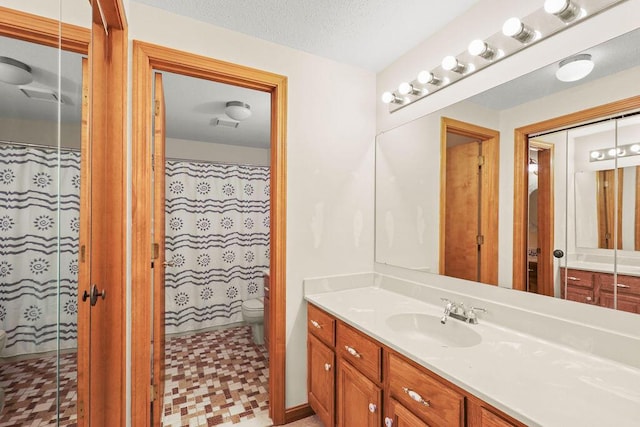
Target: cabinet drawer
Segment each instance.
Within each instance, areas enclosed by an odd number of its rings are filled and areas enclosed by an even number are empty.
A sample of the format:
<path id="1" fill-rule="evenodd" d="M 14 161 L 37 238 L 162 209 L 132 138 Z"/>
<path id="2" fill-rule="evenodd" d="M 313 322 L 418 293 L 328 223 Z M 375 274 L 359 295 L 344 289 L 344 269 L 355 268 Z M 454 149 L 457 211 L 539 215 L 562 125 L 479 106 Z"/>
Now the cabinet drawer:
<path id="1" fill-rule="evenodd" d="M 388 353 L 388 389 L 389 395 L 397 400 L 428 424 L 436 426 L 462 426 L 464 422 L 464 396 L 428 374 L 425 369 L 419 369 L 402 358 L 392 353 Z"/>
<path id="2" fill-rule="evenodd" d="M 365 335 L 364 335 L 339 321 L 337 327 L 336 351 L 337 355 L 348 361 L 359 370 L 373 381 L 381 382 L 381 354 L 382 350 L 380 345 Z"/>
<path id="3" fill-rule="evenodd" d="M 617 277 L 617 292 L 627 294 L 634 294 L 640 296 L 640 277 L 637 277 L 619 274 Z M 600 282 L 601 289 L 612 292 L 615 284 L 614 281 L 614 275 L 612 274 L 599 273 L 598 278 Z"/>
<path id="4" fill-rule="evenodd" d="M 588 288 L 593 289 L 594 283 L 594 273 L 589 271 L 578 270 L 572 269 L 561 269 L 561 279 L 563 284 L 566 276 L 567 286 L 576 286 Z"/>
<path id="5" fill-rule="evenodd" d="M 571 301 L 575 301 L 590 304 L 595 304 L 594 294 L 593 290 L 575 286 L 567 286 L 567 292 L 566 299 Z"/>
<path id="6" fill-rule="evenodd" d="M 309 303 L 308 305 L 308 331 L 317 337 L 326 344 L 331 347 L 334 347 L 335 343 L 335 319 L 330 315 Z"/>

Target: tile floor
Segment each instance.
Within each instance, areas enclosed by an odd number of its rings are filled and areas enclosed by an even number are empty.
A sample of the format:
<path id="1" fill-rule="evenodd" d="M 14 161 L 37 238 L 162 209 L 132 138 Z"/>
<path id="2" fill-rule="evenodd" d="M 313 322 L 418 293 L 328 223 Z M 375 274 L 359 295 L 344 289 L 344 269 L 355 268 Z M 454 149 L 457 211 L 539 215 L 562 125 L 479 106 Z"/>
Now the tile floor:
<path id="1" fill-rule="evenodd" d="M 268 415 L 268 360 L 264 347 L 255 345 L 252 341 L 250 327 L 243 326 L 234 328 L 167 339 L 163 427 L 208 426 L 266 427 L 272 425 Z M 53 425 L 56 419 L 56 395 L 55 391 L 56 355 L 4 364 L 0 364 L 0 385 L 6 392 L 5 408 L 0 417 L 0 427 Z M 60 360 L 61 410 L 60 426 L 76 426 L 76 354 L 62 355 Z M 316 417 L 310 417 L 287 425 L 293 427 L 318 427 L 323 426 Z"/>
<path id="2" fill-rule="evenodd" d="M 56 355 L 0 364 L 0 386 L 5 390 L 5 407 L 0 417 L 0 427 L 19 426 L 35 426 L 55 424 L 57 415 L 56 406 Z M 71 353 L 60 356 L 60 426 L 76 426 L 76 353 Z"/>
<path id="3" fill-rule="evenodd" d="M 252 340 L 250 326 L 241 326 L 232 328 L 174 338 L 167 340 L 166 357 L 163 426 L 167 427 L 190 426 L 236 425 L 242 421 L 253 420 L 245 425 L 266 426 L 271 425 L 268 416 L 268 362 L 265 347 L 255 345 Z"/>

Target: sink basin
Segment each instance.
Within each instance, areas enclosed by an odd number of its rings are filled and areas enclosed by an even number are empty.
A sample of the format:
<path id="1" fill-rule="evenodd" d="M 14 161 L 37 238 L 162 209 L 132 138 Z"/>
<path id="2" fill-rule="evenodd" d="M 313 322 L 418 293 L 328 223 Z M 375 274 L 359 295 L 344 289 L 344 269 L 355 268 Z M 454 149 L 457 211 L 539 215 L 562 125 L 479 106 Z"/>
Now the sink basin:
<path id="1" fill-rule="evenodd" d="M 475 346 L 481 342 L 481 336 L 468 325 L 456 319 L 449 319 L 445 325 L 440 322 L 441 317 L 418 313 L 403 313 L 390 316 L 386 321 L 388 327 L 402 337 L 415 341 L 422 341 L 428 344 L 459 348 Z"/>

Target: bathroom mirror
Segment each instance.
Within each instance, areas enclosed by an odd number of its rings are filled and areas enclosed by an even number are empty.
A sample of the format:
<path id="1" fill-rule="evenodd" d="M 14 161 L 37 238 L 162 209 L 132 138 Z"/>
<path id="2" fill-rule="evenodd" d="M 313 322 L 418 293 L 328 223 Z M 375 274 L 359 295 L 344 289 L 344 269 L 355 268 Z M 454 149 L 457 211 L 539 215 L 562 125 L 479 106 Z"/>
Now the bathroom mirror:
<path id="1" fill-rule="evenodd" d="M 527 75 L 435 112 L 381 133 L 376 140 L 376 262 L 441 275 L 441 197 L 443 185 L 441 181 L 441 126 L 445 117 L 496 130 L 500 132 L 499 213 L 498 286 L 511 288 L 513 283 L 513 233 L 514 129 L 585 109 L 638 95 L 636 79 L 640 64 L 640 30 L 636 30 L 584 51 L 591 54 L 596 64 L 592 74 L 579 82 L 561 83 L 553 77 L 558 64 L 551 64 Z M 582 217 L 582 208 L 573 208 L 573 201 L 570 211 L 556 211 L 556 237 L 560 231 L 568 236 L 568 244 L 562 244 L 564 260 L 555 261 L 556 282 L 548 294 L 561 297 L 559 268 L 569 259 L 596 260 L 614 270 L 614 250 L 588 246 L 578 229 L 591 219 Z M 595 170 L 595 162 L 588 161 L 590 148 L 585 134 L 583 143 L 589 169 L 566 164 L 566 158 L 556 158 L 554 166 L 557 181 L 572 179 L 578 170 Z M 624 246 L 617 260 L 640 265 L 638 254 Z M 636 212 L 622 200 L 623 231 L 635 227 L 635 222 L 625 225 L 626 218 Z M 600 135 L 599 140 L 609 149 L 617 146 L 615 140 Z M 635 175 L 624 170 L 623 177 L 625 186 Z M 612 160 L 608 166 L 601 162 L 599 169 L 617 169 Z M 574 189 L 570 188 L 567 197 L 574 198 Z M 637 190 L 637 182 L 628 186 Z M 576 197 L 576 205 L 585 201 Z"/>
<path id="2" fill-rule="evenodd" d="M 79 0 L 61 0 L 39 5 L 24 1 L 24 10 L 2 9 L 0 44 L 0 177 L 0 195 L 3 201 L 0 211 L 0 245 L 3 249 L 0 261 L 0 330 L 4 331 L 0 345 L 0 409 L 0 425 L 12 425 L 60 423 L 64 425 L 77 422 L 78 288 L 79 263 L 81 142 L 83 135 L 83 85 L 88 75 L 87 58 L 90 39 L 91 3 Z M 87 23 L 85 28 L 60 22 Z"/>

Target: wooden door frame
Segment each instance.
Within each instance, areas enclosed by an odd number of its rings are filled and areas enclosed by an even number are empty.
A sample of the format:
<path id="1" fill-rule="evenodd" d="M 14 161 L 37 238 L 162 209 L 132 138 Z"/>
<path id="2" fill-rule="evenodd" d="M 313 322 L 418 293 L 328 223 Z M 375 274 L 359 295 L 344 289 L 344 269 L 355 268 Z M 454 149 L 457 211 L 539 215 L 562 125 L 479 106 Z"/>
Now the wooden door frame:
<path id="1" fill-rule="evenodd" d="M 541 249 L 540 254 L 548 254 L 547 258 L 541 257 L 538 258 L 537 293 L 550 296 L 554 296 L 554 290 L 553 259 L 552 254 L 554 246 L 554 239 L 543 236 L 539 233 L 538 236 L 539 245 Z M 549 224 L 550 237 L 555 235 L 555 201 L 554 170 L 553 166 L 555 157 L 555 145 L 541 141 L 532 141 L 528 148 L 535 147 L 550 151 L 549 177 L 550 181 L 548 190 L 549 194 L 549 206 L 548 210 L 542 219 L 538 212 L 538 225 L 543 220 Z M 540 185 L 538 185 L 538 203 L 540 203 Z M 539 160 L 538 164 L 539 168 L 541 163 Z M 544 282 L 544 286 L 539 285 Z"/>
<path id="2" fill-rule="evenodd" d="M 640 95 L 624 99 L 535 123 L 514 129 L 514 207 L 513 230 L 513 289 L 526 291 L 527 275 L 528 270 L 527 257 L 528 202 L 528 143 L 529 135 L 550 131 L 586 122 L 640 108 Z"/>
<path id="3" fill-rule="evenodd" d="M 481 215 L 480 230 L 484 237 L 484 242 L 480 260 L 481 266 L 482 283 L 498 285 L 498 228 L 499 220 L 498 216 L 499 184 L 499 157 L 500 135 L 499 131 L 479 126 L 451 118 L 442 117 L 440 135 L 440 198 L 439 251 L 439 273 L 443 274 L 445 267 L 445 256 L 446 186 L 447 136 L 447 132 L 477 138 L 486 145 L 485 161 L 483 166 L 487 168 L 488 182 L 483 181 L 482 190 L 486 195 L 481 202 L 483 211 L 486 211 L 488 206 L 494 207 L 495 215 Z"/>
<path id="4" fill-rule="evenodd" d="M 271 175 L 270 240 L 271 307 L 269 351 L 269 382 L 270 416 L 275 425 L 285 424 L 285 408 L 286 294 L 286 149 L 287 77 L 186 52 L 134 40 L 133 51 L 132 194 L 132 292 L 131 311 L 132 349 L 131 357 L 132 405 L 132 425 L 150 425 L 150 392 L 151 374 L 150 363 L 151 323 L 151 278 L 150 259 L 151 237 L 151 201 L 150 188 L 151 156 L 150 150 L 152 78 L 154 71 L 165 71 L 271 93 Z"/>

